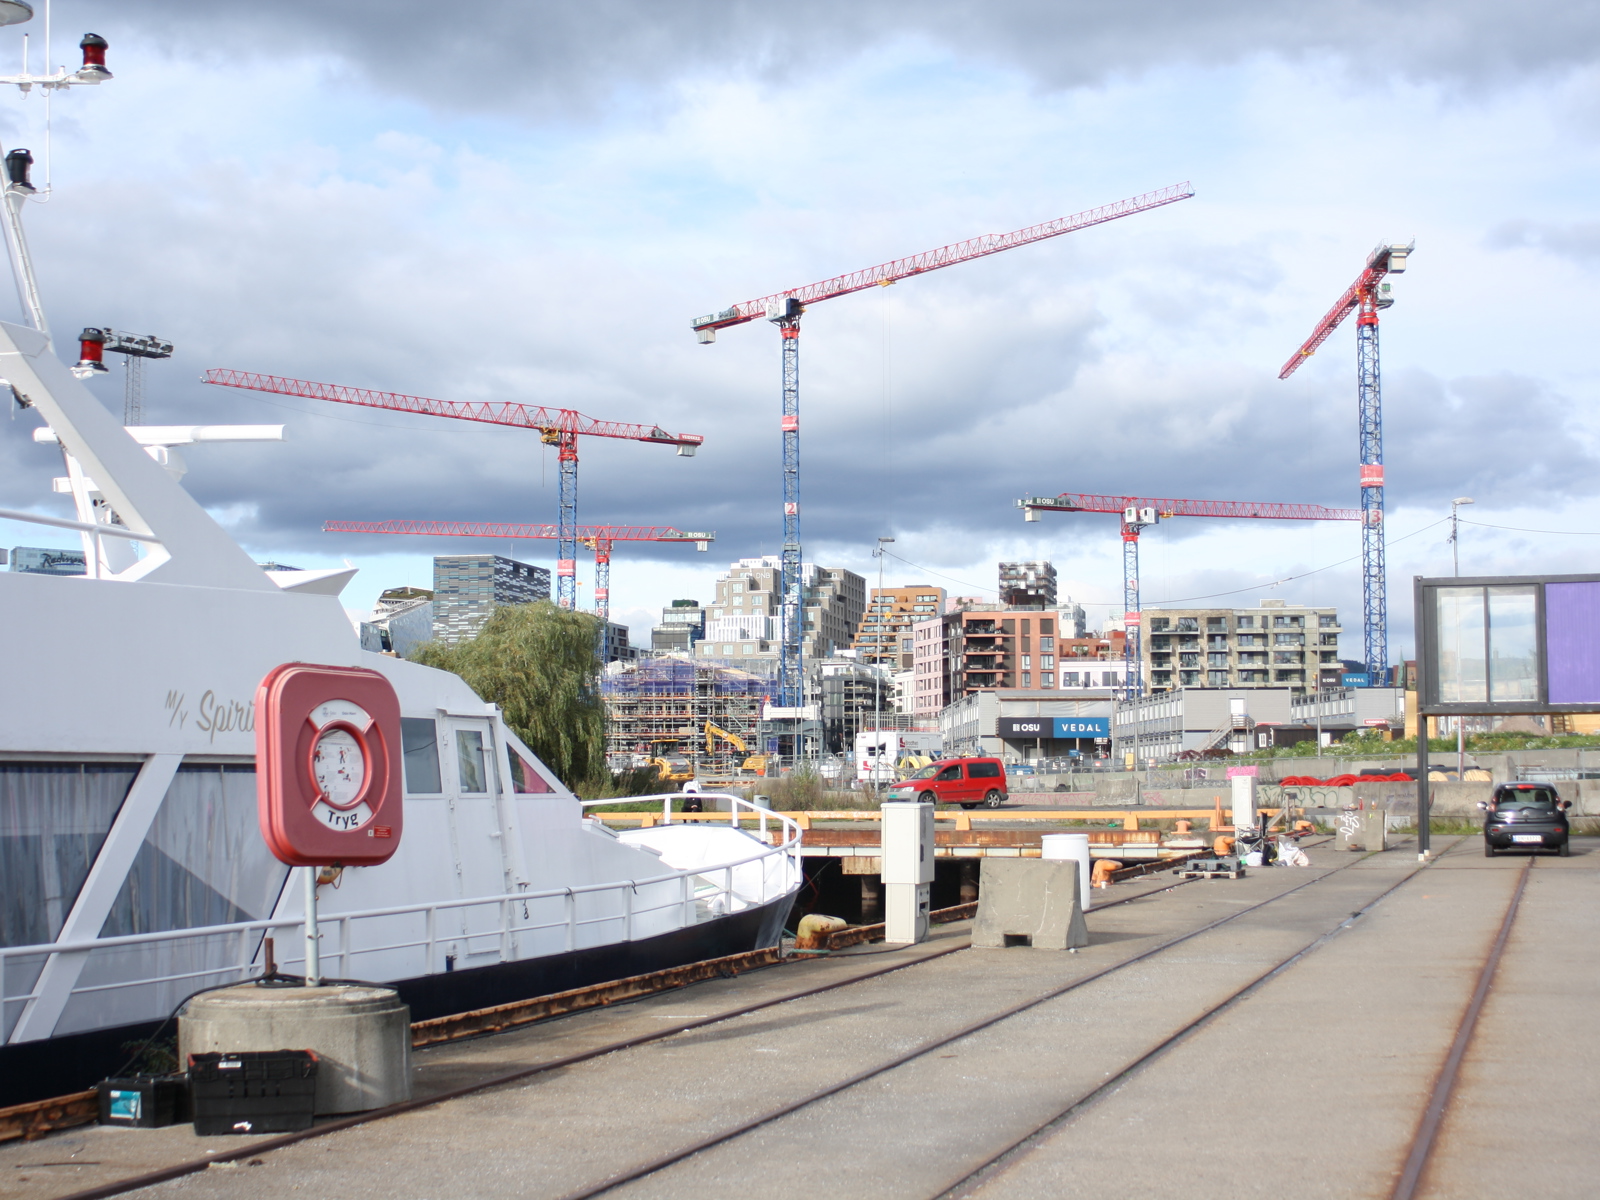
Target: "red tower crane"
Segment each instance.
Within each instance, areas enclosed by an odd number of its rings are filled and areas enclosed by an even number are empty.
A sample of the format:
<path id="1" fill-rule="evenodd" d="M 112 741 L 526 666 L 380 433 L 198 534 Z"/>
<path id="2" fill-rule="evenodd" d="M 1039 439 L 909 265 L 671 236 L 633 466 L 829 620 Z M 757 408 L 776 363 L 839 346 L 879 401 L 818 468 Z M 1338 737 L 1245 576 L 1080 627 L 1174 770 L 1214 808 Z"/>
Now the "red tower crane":
<path id="1" fill-rule="evenodd" d="M 564 608 L 576 608 L 577 486 L 578 440 L 579 434 L 677 446 L 679 456 L 692 456 L 704 440 L 701 435 L 669 433 L 656 426 L 601 420 L 567 409 L 531 406 L 513 402 L 472 402 L 450 401 L 224 369 L 211 369 L 201 377 L 205 383 L 244 389 L 537 430 L 543 443 L 557 446 L 560 468 L 557 563 L 557 600 Z"/>
<path id="2" fill-rule="evenodd" d="M 560 540 L 559 527 L 547 524 L 389 520 L 380 522 L 328 521 L 323 526 L 324 532 L 413 535 L 482 538 L 506 538 L 516 540 Z M 601 621 L 609 620 L 609 576 L 612 547 L 617 542 L 695 542 L 697 551 L 706 552 L 716 535 L 712 532 L 683 532 L 671 527 L 617 526 L 577 526 L 576 541 L 595 552 L 596 566 L 595 609 Z"/>
<path id="3" fill-rule="evenodd" d="M 1140 532 L 1163 518 L 1180 516 L 1298 520 L 1361 520 L 1361 510 L 1327 508 L 1322 505 L 1257 502 L 1174 499 L 1063 493 L 1055 497 L 1028 497 L 1015 502 L 1024 512 L 1026 521 L 1039 521 L 1039 511 L 1114 513 L 1121 517 L 1121 533 L 1124 549 L 1125 685 L 1133 696 L 1142 695 L 1139 576 L 1138 547 Z"/>
<path id="4" fill-rule="evenodd" d="M 1006 234 L 988 234 L 802 287 L 761 297 L 697 318 L 691 323 L 701 344 L 714 343 L 717 331 L 764 317 L 778 326 L 782 340 L 782 417 L 784 496 L 784 532 L 782 546 L 782 626 L 779 661 L 780 704 L 788 706 L 803 704 L 803 675 L 801 669 L 802 616 L 800 571 L 799 490 L 798 339 L 800 318 L 807 305 L 997 253 L 1186 199 L 1195 193 L 1186 182 Z"/>

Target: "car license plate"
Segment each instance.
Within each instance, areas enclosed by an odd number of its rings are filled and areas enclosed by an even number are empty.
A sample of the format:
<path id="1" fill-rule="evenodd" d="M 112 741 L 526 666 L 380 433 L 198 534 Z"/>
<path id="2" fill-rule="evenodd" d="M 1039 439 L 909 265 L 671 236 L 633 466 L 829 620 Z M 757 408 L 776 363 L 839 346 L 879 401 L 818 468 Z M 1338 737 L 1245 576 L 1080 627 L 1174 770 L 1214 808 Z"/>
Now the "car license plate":
<path id="1" fill-rule="evenodd" d="M 1513 835 L 1512 840 L 1519 843 L 1542 843 L 1543 839 L 1542 835 L 1536 834 L 1521 834 L 1517 835 Z"/>

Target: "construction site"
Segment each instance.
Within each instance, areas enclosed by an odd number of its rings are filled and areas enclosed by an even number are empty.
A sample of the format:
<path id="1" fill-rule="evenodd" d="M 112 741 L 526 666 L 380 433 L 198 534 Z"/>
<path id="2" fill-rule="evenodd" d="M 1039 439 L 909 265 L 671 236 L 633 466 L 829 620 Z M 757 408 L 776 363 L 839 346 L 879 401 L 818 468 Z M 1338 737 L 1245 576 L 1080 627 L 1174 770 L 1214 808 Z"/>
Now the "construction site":
<path id="1" fill-rule="evenodd" d="M 608 714 L 606 745 L 607 761 L 615 771 L 655 763 L 664 783 L 676 783 L 702 775 L 729 777 L 744 773 L 759 773 L 766 767 L 759 750 L 763 709 L 774 687 L 772 675 L 719 663 L 673 655 L 614 665 L 601 683 Z"/>

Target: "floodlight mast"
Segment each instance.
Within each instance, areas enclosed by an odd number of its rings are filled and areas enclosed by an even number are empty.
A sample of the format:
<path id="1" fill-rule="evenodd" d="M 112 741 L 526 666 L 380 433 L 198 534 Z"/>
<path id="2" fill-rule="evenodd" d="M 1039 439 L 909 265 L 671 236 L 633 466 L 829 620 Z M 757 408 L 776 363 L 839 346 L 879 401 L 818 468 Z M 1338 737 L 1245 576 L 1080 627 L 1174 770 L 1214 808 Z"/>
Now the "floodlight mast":
<path id="1" fill-rule="evenodd" d="M 142 365 L 145 358 L 161 359 L 172 357 L 173 344 L 150 335 L 136 335 L 105 328 L 84 328 L 80 336 L 80 359 L 71 370 L 77 378 L 86 379 L 108 372 L 102 357 L 107 351 L 124 355 L 126 372 L 125 387 L 124 426 L 142 425 Z"/>
<path id="2" fill-rule="evenodd" d="M 980 258 L 1190 198 L 1195 192 L 1186 182 L 1006 234 L 988 234 L 801 287 L 747 301 L 694 319 L 691 324 L 701 345 L 714 343 L 717 331 L 763 318 L 779 327 L 782 351 L 781 419 L 784 523 L 783 528 L 781 585 L 782 602 L 778 692 L 780 706 L 804 705 L 804 678 L 802 666 L 803 622 L 799 486 L 799 327 L 806 305 L 878 286 L 887 286 L 912 276 Z"/>

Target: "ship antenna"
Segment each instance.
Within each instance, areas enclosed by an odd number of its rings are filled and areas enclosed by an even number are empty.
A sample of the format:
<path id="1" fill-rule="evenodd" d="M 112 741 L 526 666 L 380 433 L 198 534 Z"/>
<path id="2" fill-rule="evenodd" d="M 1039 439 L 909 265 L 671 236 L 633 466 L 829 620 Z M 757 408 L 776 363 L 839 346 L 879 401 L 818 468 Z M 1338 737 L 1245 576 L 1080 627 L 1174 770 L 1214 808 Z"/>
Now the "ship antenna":
<path id="1" fill-rule="evenodd" d="M 34 156 L 24 148 L 14 148 L 4 156 L 3 222 L 7 247 L 24 315 L 30 326 L 50 337 L 22 224 L 21 208 L 28 199 L 44 200 L 49 196 L 51 176 L 51 95 L 57 89 L 84 84 L 99 84 L 114 77 L 104 64 L 108 42 L 98 34 L 86 33 L 79 44 L 83 64 L 70 73 L 64 65 L 52 72 L 50 58 L 51 26 L 51 0 L 44 0 L 44 74 L 33 74 L 28 70 L 26 34 L 24 38 L 22 74 L 0 77 L 0 84 L 16 85 L 25 96 L 37 85 L 45 94 L 45 189 L 42 195 L 29 179 Z M 33 6 L 26 0 L 0 0 L 0 26 L 24 23 L 34 17 Z"/>

